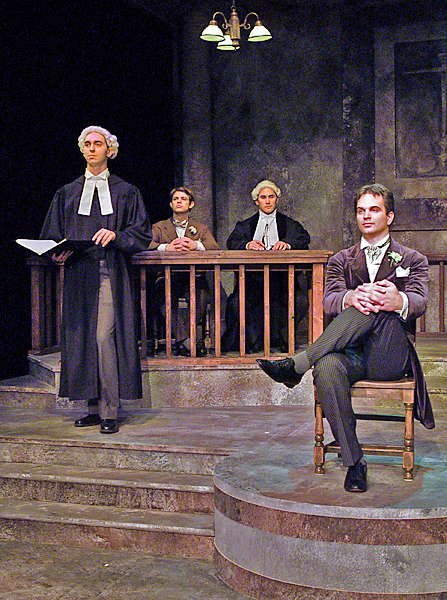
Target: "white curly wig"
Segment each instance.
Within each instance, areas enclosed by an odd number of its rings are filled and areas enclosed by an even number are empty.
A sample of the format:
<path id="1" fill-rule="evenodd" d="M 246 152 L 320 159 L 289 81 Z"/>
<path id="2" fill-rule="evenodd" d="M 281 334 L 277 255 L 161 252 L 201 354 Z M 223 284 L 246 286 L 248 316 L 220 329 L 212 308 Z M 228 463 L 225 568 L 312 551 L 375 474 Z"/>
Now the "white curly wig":
<path id="1" fill-rule="evenodd" d="M 89 126 L 82 131 L 78 139 L 78 144 L 81 152 L 83 153 L 84 149 L 84 145 L 86 136 L 90 133 L 95 132 L 99 133 L 104 136 L 107 146 L 107 147 L 112 149 L 112 153 L 109 159 L 114 159 L 118 152 L 118 145 L 117 137 L 104 128 L 97 126 Z"/>
<path id="2" fill-rule="evenodd" d="M 279 199 L 281 195 L 281 191 L 279 187 L 273 182 L 269 180 L 264 180 L 257 184 L 257 185 L 251 192 L 252 200 L 256 201 L 262 189 L 267 188 L 272 189 Z"/>

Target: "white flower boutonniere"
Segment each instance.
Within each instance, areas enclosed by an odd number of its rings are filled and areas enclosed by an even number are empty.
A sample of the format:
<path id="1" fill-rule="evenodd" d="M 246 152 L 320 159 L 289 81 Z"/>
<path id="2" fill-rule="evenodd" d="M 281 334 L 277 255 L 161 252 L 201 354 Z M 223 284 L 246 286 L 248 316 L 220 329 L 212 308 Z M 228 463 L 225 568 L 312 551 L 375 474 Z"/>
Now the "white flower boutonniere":
<path id="1" fill-rule="evenodd" d="M 388 254 L 388 256 L 390 260 L 390 264 L 391 268 L 394 264 L 396 265 L 400 262 L 402 261 L 402 256 L 398 253 L 393 251 L 389 251 Z"/>
<path id="2" fill-rule="evenodd" d="M 189 230 L 193 235 L 197 233 L 197 229 L 193 226 L 191 226 L 188 228 Z"/>

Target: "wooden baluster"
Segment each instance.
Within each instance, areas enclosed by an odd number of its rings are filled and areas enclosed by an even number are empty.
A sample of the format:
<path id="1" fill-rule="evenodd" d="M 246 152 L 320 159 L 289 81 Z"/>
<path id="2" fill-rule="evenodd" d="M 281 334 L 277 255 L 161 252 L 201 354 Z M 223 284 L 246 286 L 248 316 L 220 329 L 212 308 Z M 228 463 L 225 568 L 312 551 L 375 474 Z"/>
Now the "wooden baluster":
<path id="1" fill-rule="evenodd" d="M 53 272 L 51 268 L 47 267 L 44 270 L 44 301 L 45 305 L 44 314 L 44 319 L 45 323 L 44 328 L 44 342 L 46 348 L 51 348 L 53 345 L 52 341 L 53 339 L 53 324 L 52 322 L 54 317 L 52 291 L 52 282 Z"/>
<path id="2" fill-rule="evenodd" d="M 191 353 L 191 357 L 196 357 L 197 353 L 197 321 L 196 316 L 197 312 L 196 309 L 197 305 L 196 290 L 196 269 L 195 265 L 190 265 L 190 309 L 189 311 L 190 315 L 190 333 Z"/>
<path id="3" fill-rule="evenodd" d="M 309 306 L 308 311 L 308 344 L 309 346 L 312 342 L 313 332 L 313 283 L 311 283 L 311 284 L 308 288 L 308 293 L 307 291 L 308 298 L 308 302 Z"/>
<path id="4" fill-rule="evenodd" d="M 246 348 L 246 331 L 245 308 L 246 286 L 245 269 L 245 265 L 239 265 L 239 312 L 240 334 L 240 356 L 245 356 Z"/>
<path id="5" fill-rule="evenodd" d="M 288 267 L 288 351 L 290 355 L 294 355 L 295 345 L 295 268 L 293 264 L 289 264 Z"/>
<path id="6" fill-rule="evenodd" d="M 165 299 L 166 315 L 165 319 L 166 333 L 166 357 L 171 359 L 172 353 L 172 297 L 171 274 L 171 269 L 170 265 L 165 265 Z"/>
<path id="7" fill-rule="evenodd" d="M 60 346 L 61 340 L 61 329 L 62 319 L 63 301 L 64 279 L 65 272 L 63 263 L 61 264 L 58 269 L 56 276 L 56 340 L 57 346 Z"/>
<path id="8" fill-rule="evenodd" d="M 220 358 L 221 354 L 221 274 L 220 265 L 214 265 L 214 285 L 215 307 L 215 356 Z"/>
<path id="9" fill-rule="evenodd" d="M 445 286 L 444 279 L 444 262 L 440 260 L 439 267 L 439 333 L 445 333 L 444 312 L 445 295 L 444 284 Z"/>
<path id="10" fill-rule="evenodd" d="M 324 269 L 323 264 L 313 263 L 312 268 L 312 277 L 313 281 L 312 292 L 312 337 L 311 342 L 313 342 L 320 336 L 323 331 L 324 322 L 323 317 L 323 304 L 324 276 Z"/>
<path id="11" fill-rule="evenodd" d="M 426 329 L 425 313 L 419 319 L 419 332 L 421 333 L 425 333 Z"/>
<path id="12" fill-rule="evenodd" d="M 140 277 L 140 302 L 141 324 L 141 354 L 142 358 L 147 358 L 147 270 L 144 265 L 140 265 L 139 269 Z"/>
<path id="13" fill-rule="evenodd" d="M 31 264 L 31 334 L 32 352 L 36 354 L 41 354 L 44 349 L 44 288 L 43 283 L 44 279 L 43 274 L 43 264 Z"/>
<path id="14" fill-rule="evenodd" d="M 266 264 L 263 268 L 264 274 L 264 355 L 269 358 L 270 354 L 270 265 Z"/>

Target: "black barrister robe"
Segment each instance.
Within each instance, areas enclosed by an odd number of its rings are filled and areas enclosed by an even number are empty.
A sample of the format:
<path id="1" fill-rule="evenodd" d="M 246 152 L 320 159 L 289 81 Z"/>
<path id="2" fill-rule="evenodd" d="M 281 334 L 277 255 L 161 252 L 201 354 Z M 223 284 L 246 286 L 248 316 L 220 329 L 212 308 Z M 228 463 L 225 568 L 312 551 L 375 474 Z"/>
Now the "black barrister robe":
<path id="1" fill-rule="evenodd" d="M 292 250 L 308 249 L 310 241 L 310 237 L 308 233 L 300 223 L 277 211 L 276 216 L 278 235 L 278 239 L 289 244 Z M 246 220 L 237 222 L 235 228 L 227 240 L 227 248 L 230 250 L 245 250 L 247 243 L 253 240 L 259 218 L 259 210 L 256 214 Z"/>
<path id="2" fill-rule="evenodd" d="M 108 179 L 113 209 L 113 215 L 100 216 L 101 226 L 116 232 L 116 239 L 105 247 L 103 254 L 109 268 L 115 312 L 120 399 L 136 399 L 142 397 L 141 371 L 137 343 L 137 330 L 129 271 L 131 255 L 147 249 L 152 238 L 150 226 L 141 194 L 138 189 L 112 174 Z M 61 375 L 60 394 L 74 399 L 87 400 L 99 397 L 99 385 L 96 340 L 99 282 L 99 266 L 98 253 L 95 248 L 78 256 L 69 258 L 65 265 L 61 350 Z M 82 239 L 86 216 L 77 215 L 85 178 L 83 176 L 58 190 L 49 209 L 41 234 L 41 238 L 59 241 L 63 239 Z"/>
<path id="3" fill-rule="evenodd" d="M 246 287 L 246 321 L 247 343 L 249 351 L 260 350 L 263 346 L 264 305 L 263 300 L 263 273 L 252 272 L 247 274 Z M 284 343 L 287 338 L 287 323 L 288 289 L 287 276 L 283 273 L 272 273 L 270 281 L 271 297 L 271 334 L 273 344 Z M 239 298 L 238 275 L 233 293 L 229 296 L 225 312 L 226 328 L 222 338 L 222 347 L 223 351 L 236 350 L 239 346 Z M 308 249 L 310 238 L 309 234 L 300 223 L 277 211 L 276 221 L 279 240 L 288 243 L 292 250 Z M 239 221 L 227 241 L 227 249 L 232 250 L 245 250 L 247 244 L 253 239 L 259 218 L 259 211 L 251 217 L 243 221 Z M 300 281 L 296 281 L 295 292 L 295 323 L 298 324 L 308 309 L 306 283 L 304 276 L 299 276 Z"/>

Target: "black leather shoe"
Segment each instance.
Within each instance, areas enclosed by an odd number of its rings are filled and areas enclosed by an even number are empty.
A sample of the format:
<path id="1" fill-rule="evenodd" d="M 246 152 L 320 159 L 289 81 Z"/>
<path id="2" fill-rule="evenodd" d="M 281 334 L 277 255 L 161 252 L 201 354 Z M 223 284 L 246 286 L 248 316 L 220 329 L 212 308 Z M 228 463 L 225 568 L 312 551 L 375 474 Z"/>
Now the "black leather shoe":
<path id="1" fill-rule="evenodd" d="M 101 423 L 101 419 L 99 414 L 89 414 L 84 417 L 79 419 L 78 419 L 74 422 L 74 426 L 77 427 L 85 427 L 98 425 Z"/>
<path id="2" fill-rule="evenodd" d="M 196 356 L 199 357 L 205 357 L 207 354 L 207 349 L 203 340 L 201 340 L 197 343 L 196 352 Z"/>
<path id="3" fill-rule="evenodd" d="M 257 359 L 257 362 L 263 371 L 275 381 L 279 383 L 283 383 L 287 387 L 291 389 L 301 381 L 303 375 L 296 372 L 294 362 L 290 357 L 282 360 L 272 361 L 264 359 Z"/>
<path id="4" fill-rule="evenodd" d="M 355 465 L 348 467 L 348 471 L 345 480 L 344 485 L 344 489 L 349 492 L 358 492 L 362 493 L 367 491 L 367 466 L 366 462 L 361 458 Z"/>
<path id="5" fill-rule="evenodd" d="M 252 354 L 259 353 L 263 352 L 264 348 L 263 344 L 256 343 L 252 345 L 249 345 L 246 352 L 248 354 Z"/>
<path id="6" fill-rule="evenodd" d="M 281 339 L 272 339 L 271 343 L 271 347 L 278 350 L 281 353 L 287 353 L 288 351 L 288 344 Z"/>
<path id="7" fill-rule="evenodd" d="M 174 354 L 177 356 L 182 356 L 186 357 L 190 356 L 190 352 L 182 342 L 178 343 L 176 341 L 174 348 Z"/>
<path id="8" fill-rule="evenodd" d="M 117 421 L 114 419 L 105 419 L 101 421 L 100 433 L 108 434 L 115 433 L 119 431 L 119 427 Z"/>

